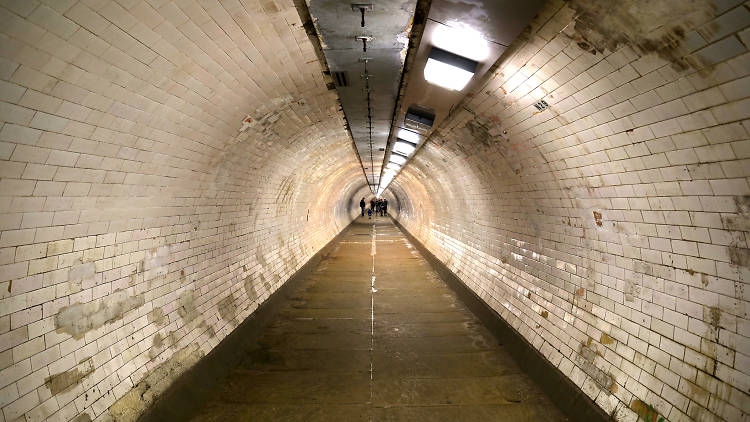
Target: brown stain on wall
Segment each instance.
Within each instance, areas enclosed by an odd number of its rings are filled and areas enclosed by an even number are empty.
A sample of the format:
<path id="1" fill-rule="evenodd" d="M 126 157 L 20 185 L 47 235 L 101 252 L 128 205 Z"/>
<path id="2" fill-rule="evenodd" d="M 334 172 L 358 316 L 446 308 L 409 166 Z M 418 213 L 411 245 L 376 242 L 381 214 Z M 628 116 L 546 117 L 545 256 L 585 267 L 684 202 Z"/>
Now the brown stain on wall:
<path id="1" fill-rule="evenodd" d="M 737 210 L 737 215 L 722 215 L 722 220 L 724 227 L 729 230 L 750 231 L 750 195 L 746 195 L 744 196 L 735 196 L 734 200 Z"/>
<path id="2" fill-rule="evenodd" d="M 147 318 L 149 323 L 154 324 L 158 326 L 164 325 L 166 323 L 166 319 L 162 307 L 157 307 L 147 314 Z"/>
<path id="3" fill-rule="evenodd" d="M 256 301 L 258 294 L 255 285 L 253 284 L 253 280 L 251 276 L 247 276 L 243 282 L 244 286 L 249 303 Z"/>
<path id="4" fill-rule="evenodd" d="M 153 338 L 152 341 L 152 346 L 150 350 L 149 351 L 149 355 L 150 359 L 154 359 L 159 353 L 164 343 L 164 340 L 161 334 L 162 333 L 156 333 Z"/>
<path id="5" fill-rule="evenodd" d="M 194 320 L 198 317 L 198 312 L 195 303 L 194 290 L 186 290 L 181 293 L 178 299 L 178 306 L 177 310 L 178 314 L 183 320 L 187 324 Z"/>
<path id="6" fill-rule="evenodd" d="M 718 307 L 713 306 L 709 308 L 710 323 L 712 327 L 713 327 L 718 331 L 720 325 L 721 313 Z"/>
<path id="7" fill-rule="evenodd" d="M 659 414 L 653 407 L 638 399 L 634 399 L 630 406 L 633 411 L 635 411 L 642 420 L 652 422 L 658 422 Z"/>
<path id="8" fill-rule="evenodd" d="M 155 334 L 152 340 L 152 346 L 149 351 L 149 356 L 152 360 L 158 356 L 161 352 L 177 343 L 177 339 L 174 331 L 170 331 L 165 337 L 160 333 Z"/>
<path id="9" fill-rule="evenodd" d="M 654 53 L 671 63 L 677 70 L 683 70 L 689 67 L 700 67 L 700 64 L 684 57 L 687 52 L 680 47 L 687 32 L 708 21 L 716 15 L 716 6 L 712 0 L 623 0 L 616 1 L 606 0 L 570 0 L 567 5 L 576 12 L 574 39 L 581 48 L 592 53 L 617 50 L 619 46 L 628 45 L 645 54 Z M 702 30 L 711 32 L 709 27 Z"/>
<path id="10" fill-rule="evenodd" d="M 596 225 L 600 227 L 602 226 L 602 215 L 600 212 L 594 211 L 593 210 L 593 214 L 595 221 Z"/>
<path id="11" fill-rule="evenodd" d="M 263 253 L 260 248 L 259 246 L 256 250 L 255 256 L 258 263 L 260 263 L 262 267 L 266 267 L 268 264 Z"/>
<path id="12" fill-rule="evenodd" d="M 750 267 L 750 249 L 732 246 L 729 246 L 729 255 L 730 263 L 739 266 L 746 267 L 746 268 Z"/>
<path id="13" fill-rule="evenodd" d="M 218 303 L 218 310 L 221 318 L 236 325 L 235 319 L 237 312 L 237 306 L 234 294 L 230 294 Z"/>
<path id="14" fill-rule="evenodd" d="M 72 420 L 71 422 L 91 422 L 92 420 L 91 416 L 87 413 L 82 413 Z"/>
<path id="15" fill-rule="evenodd" d="M 72 369 L 49 377 L 45 379 L 45 385 L 50 391 L 53 396 L 68 390 L 81 382 L 82 379 L 91 374 L 94 370 L 92 359 L 88 358 Z"/>
<path id="16" fill-rule="evenodd" d="M 595 365 L 596 355 L 601 356 L 601 353 L 597 350 L 595 345 L 592 346 L 592 339 L 589 337 L 586 343 L 581 344 L 579 352 L 576 357 L 576 361 L 581 370 L 591 377 L 600 388 L 603 391 L 609 396 L 612 392 L 615 384 L 614 379 L 611 374 L 604 372 Z"/>

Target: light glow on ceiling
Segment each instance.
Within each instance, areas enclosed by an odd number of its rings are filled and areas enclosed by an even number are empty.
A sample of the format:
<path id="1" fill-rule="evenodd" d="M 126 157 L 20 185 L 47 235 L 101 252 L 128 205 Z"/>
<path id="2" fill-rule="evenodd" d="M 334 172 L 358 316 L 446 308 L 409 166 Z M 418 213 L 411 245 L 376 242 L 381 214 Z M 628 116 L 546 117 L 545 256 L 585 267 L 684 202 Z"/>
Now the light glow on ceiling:
<path id="1" fill-rule="evenodd" d="M 406 142 L 401 140 L 397 140 L 393 147 L 393 151 L 403 154 L 408 156 L 412 154 L 417 146 L 412 143 Z"/>
<path id="2" fill-rule="evenodd" d="M 427 82 L 443 87 L 450 90 L 460 90 L 464 88 L 472 78 L 478 66 L 478 62 L 473 60 L 433 46 L 430 51 L 429 56 L 424 71 L 424 76 Z"/>
<path id="3" fill-rule="evenodd" d="M 429 57 L 424 70 L 425 80 L 430 83 L 450 90 L 459 91 L 463 89 L 473 77 L 474 73 L 456 66 L 430 58 Z"/>
<path id="4" fill-rule="evenodd" d="M 397 138 L 403 140 L 410 142 L 414 144 L 417 144 L 421 141 L 418 133 L 405 129 L 399 129 L 399 130 L 397 134 Z"/>
<path id="5" fill-rule="evenodd" d="M 385 167 L 395 170 L 399 170 L 401 166 L 400 165 L 393 162 L 389 162 L 387 166 Z"/>
<path id="6" fill-rule="evenodd" d="M 398 163 L 396 164 L 402 165 L 407 161 L 407 157 L 393 153 L 392 153 L 390 157 L 390 161 L 393 162 Z"/>
<path id="7" fill-rule="evenodd" d="M 455 54 L 466 57 L 475 61 L 484 61 L 489 55 L 489 44 L 485 38 L 479 32 L 460 23 L 455 21 L 445 25 L 438 25 L 433 32 L 432 37 L 432 44 L 437 47 Z"/>

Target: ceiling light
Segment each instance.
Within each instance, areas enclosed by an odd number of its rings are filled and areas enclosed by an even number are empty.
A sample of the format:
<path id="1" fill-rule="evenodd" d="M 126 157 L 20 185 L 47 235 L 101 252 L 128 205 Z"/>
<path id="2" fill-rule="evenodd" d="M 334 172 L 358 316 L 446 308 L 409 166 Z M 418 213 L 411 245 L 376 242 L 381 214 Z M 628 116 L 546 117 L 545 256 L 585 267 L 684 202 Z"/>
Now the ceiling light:
<path id="1" fill-rule="evenodd" d="M 392 153 L 390 157 L 390 161 L 402 165 L 407 161 L 407 157 L 403 156 L 398 154 Z"/>
<path id="2" fill-rule="evenodd" d="M 401 154 L 408 155 L 412 154 L 416 148 L 416 144 L 399 139 L 394 145 L 393 151 Z"/>
<path id="3" fill-rule="evenodd" d="M 393 162 L 389 162 L 387 166 L 385 167 L 395 170 L 399 170 L 401 166 L 400 165 Z"/>
<path id="4" fill-rule="evenodd" d="M 397 138 L 417 144 L 420 142 L 419 134 L 415 132 L 408 130 L 404 129 L 400 129 L 397 135 Z"/>
<path id="5" fill-rule="evenodd" d="M 473 76 L 478 63 L 475 61 L 435 47 L 433 47 L 424 70 L 424 76 L 428 83 L 437 85 L 450 90 L 461 90 L 466 86 Z"/>
<path id="6" fill-rule="evenodd" d="M 397 174 L 397 170 L 387 168 L 383 170 L 384 176 L 382 177 L 385 177 L 389 175 L 394 176 Z"/>
<path id="7" fill-rule="evenodd" d="M 461 23 L 453 21 L 446 25 L 440 25 L 435 28 L 432 35 L 432 45 L 446 51 L 466 57 L 475 61 L 484 61 L 489 55 L 489 45 L 487 41 L 477 30 L 463 26 Z"/>

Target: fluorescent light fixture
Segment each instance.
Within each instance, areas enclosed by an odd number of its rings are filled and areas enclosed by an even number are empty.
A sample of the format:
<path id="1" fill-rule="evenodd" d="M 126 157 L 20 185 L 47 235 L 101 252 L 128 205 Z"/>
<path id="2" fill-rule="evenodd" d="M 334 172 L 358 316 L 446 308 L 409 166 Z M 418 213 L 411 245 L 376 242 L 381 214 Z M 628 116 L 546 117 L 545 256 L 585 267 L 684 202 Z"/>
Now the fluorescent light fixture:
<path id="1" fill-rule="evenodd" d="M 413 153 L 417 146 L 413 143 L 398 139 L 394 145 L 393 152 L 395 152 L 408 156 Z"/>
<path id="2" fill-rule="evenodd" d="M 404 118 L 404 126 L 409 129 L 416 131 L 428 131 L 433 126 L 435 118 L 435 114 L 434 110 L 415 104 L 408 109 Z"/>
<path id="3" fill-rule="evenodd" d="M 399 170 L 401 166 L 400 165 L 393 162 L 389 162 L 386 167 L 395 170 Z"/>
<path id="4" fill-rule="evenodd" d="M 414 144 L 418 144 L 420 142 L 420 138 L 418 133 L 408 130 L 404 129 L 400 129 L 397 134 L 397 138 L 410 142 Z"/>
<path id="5" fill-rule="evenodd" d="M 460 91 L 466 86 L 473 76 L 476 70 L 478 63 L 475 61 L 435 47 L 433 47 L 424 70 L 424 76 L 428 83 L 437 85 L 450 90 Z"/>
<path id="6" fill-rule="evenodd" d="M 432 45 L 449 52 L 463 56 L 476 61 L 484 61 L 489 55 L 489 45 L 487 41 L 479 32 L 460 23 L 455 21 L 444 25 L 437 26 L 433 32 L 432 37 Z"/>
<path id="7" fill-rule="evenodd" d="M 407 157 L 394 153 L 392 153 L 390 157 L 390 161 L 402 165 L 407 161 Z"/>

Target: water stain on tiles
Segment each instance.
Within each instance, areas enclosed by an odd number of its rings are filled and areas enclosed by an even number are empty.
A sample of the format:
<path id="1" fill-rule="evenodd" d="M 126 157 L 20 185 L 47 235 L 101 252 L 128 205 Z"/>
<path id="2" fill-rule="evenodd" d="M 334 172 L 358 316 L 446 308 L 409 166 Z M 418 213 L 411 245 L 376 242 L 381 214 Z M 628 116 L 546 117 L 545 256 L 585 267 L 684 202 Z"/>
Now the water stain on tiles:
<path id="1" fill-rule="evenodd" d="M 93 362 L 91 358 L 88 358 L 75 367 L 69 370 L 49 377 L 45 379 L 45 385 L 50 391 L 53 396 L 68 390 L 81 382 L 81 380 L 91 374 L 94 370 Z"/>
<path id="2" fill-rule="evenodd" d="M 604 0 L 574 0 L 567 3 L 576 12 L 573 38 L 577 40 L 579 47 L 592 53 L 615 52 L 622 46 L 629 46 L 638 50 L 643 54 L 653 53 L 672 64 L 675 69 L 684 70 L 691 66 L 702 67 L 699 63 L 692 62 L 683 58 L 689 51 L 684 48 L 683 44 L 688 32 L 709 21 L 716 15 L 716 7 L 714 2 L 709 0 L 695 0 L 678 2 L 661 0 L 656 1 L 644 0 L 626 0 L 615 2 Z M 705 31 L 712 32 L 710 27 L 704 26 Z"/>
<path id="3" fill-rule="evenodd" d="M 143 305 L 145 301 L 144 294 L 134 295 L 130 290 L 119 290 L 103 298 L 86 303 L 81 303 L 61 308 L 55 317 L 55 325 L 58 332 L 67 333 L 78 339 L 83 338 L 86 332 L 102 326 L 110 322 L 123 318 L 124 314 Z"/>
<path id="4" fill-rule="evenodd" d="M 187 324 L 196 319 L 199 315 L 195 303 L 195 296 L 193 290 L 185 290 L 179 295 L 178 302 L 178 306 L 177 310 L 178 314 L 183 320 Z"/>
<path id="5" fill-rule="evenodd" d="M 87 413 L 82 413 L 72 420 L 71 422 L 91 422 L 92 420 L 91 416 Z"/>
<path id="6" fill-rule="evenodd" d="M 236 317 L 237 313 L 237 306 L 236 299 L 234 294 L 230 294 L 219 302 L 217 306 L 221 318 L 230 323 L 234 325 L 237 325 Z"/>

